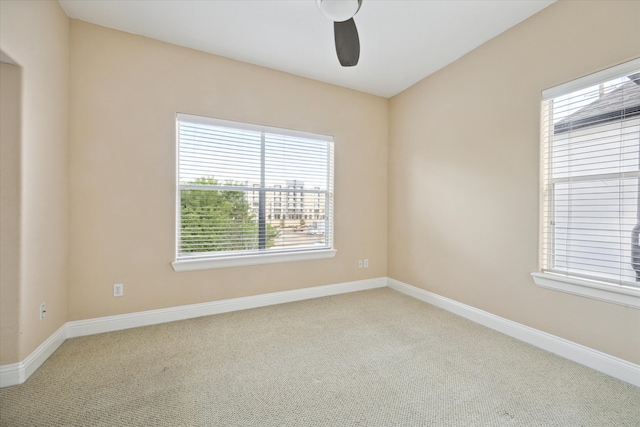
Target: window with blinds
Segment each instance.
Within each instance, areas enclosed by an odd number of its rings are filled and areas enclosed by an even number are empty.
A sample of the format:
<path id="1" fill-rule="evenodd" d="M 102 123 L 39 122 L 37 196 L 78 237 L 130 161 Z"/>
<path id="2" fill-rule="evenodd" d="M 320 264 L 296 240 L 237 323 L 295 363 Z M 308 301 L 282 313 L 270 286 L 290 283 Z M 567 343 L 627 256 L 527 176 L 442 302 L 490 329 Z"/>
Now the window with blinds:
<path id="1" fill-rule="evenodd" d="M 543 271 L 618 285 L 640 287 L 640 62 L 636 60 L 622 65 L 543 92 L 542 115 L 543 219 L 541 258 Z"/>
<path id="2" fill-rule="evenodd" d="M 321 250 L 332 248 L 333 176 L 333 139 L 327 136 L 188 115 L 177 114 L 178 165 L 178 189 L 177 260 L 228 257 Z"/>

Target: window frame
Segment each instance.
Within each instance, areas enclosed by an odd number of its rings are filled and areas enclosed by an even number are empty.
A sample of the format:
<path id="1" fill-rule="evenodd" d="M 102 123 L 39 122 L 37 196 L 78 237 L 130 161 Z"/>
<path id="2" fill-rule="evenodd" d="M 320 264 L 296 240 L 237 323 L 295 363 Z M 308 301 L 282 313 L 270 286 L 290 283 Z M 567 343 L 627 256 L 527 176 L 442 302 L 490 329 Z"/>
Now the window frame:
<path id="1" fill-rule="evenodd" d="M 337 251 L 334 247 L 333 232 L 334 228 L 333 217 L 334 208 L 333 204 L 334 160 L 334 137 L 312 133 L 232 121 L 181 113 L 176 113 L 176 192 L 175 207 L 176 211 L 175 224 L 174 260 L 172 264 L 173 269 L 177 272 L 267 264 L 331 258 L 335 257 Z M 212 256 L 210 252 L 206 255 L 180 256 L 181 210 L 181 189 L 200 189 L 180 183 L 180 122 L 227 127 L 238 130 L 247 130 L 260 132 L 264 135 L 266 133 L 290 137 L 297 137 L 322 141 L 328 144 L 327 190 L 304 190 L 296 189 L 291 191 L 322 195 L 325 200 L 323 224 L 326 245 L 316 249 L 309 247 L 274 249 L 257 249 L 244 252 L 240 251 L 231 253 L 222 251 Z M 216 190 L 220 188 L 225 190 L 242 191 L 248 193 L 261 191 L 266 192 L 267 187 L 256 189 L 255 185 L 232 187 L 217 185 L 206 190 Z M 272 189 L 268 189 L 269 192 L 289 192 L 278 185 Z M 259 173 L 263 173 L 264 163 Z M 247 199 L 250 206 L 252 201 Z"/>
<path id="2" fill-rule="evenodd" d="M 588 87 L 610 80 L 637 72 L 640 67 L 640 57 L 621 64 L 542 91 L 540 127 L 540 212 L 539 257 L 539 271 L 530 273 L 534 282 L 537 286 L 562 292 L 634 308 L 640 310 L 640 288 L 626 285 L 622 283 L 618 284 L 578 276 L 546 269 L 544 257 L 545 231 L 549 225 L 549 215 L 546 211 L 545 191 L 551 191 L 544 188 L 547 184 L 545 178 L 549 166 L 544 151 L 549 142 L 545 140 L 548 133 L 545 127 L 544 118 L 545 113 L 544 109 L 545 101 Z"/>

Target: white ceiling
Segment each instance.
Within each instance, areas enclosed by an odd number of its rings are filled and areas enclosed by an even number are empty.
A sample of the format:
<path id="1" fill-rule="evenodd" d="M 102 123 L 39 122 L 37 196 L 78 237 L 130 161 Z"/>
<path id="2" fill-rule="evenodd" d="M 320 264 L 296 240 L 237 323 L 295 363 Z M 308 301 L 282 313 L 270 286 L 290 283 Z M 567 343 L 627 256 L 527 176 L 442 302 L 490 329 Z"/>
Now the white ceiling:
<path id="1" fill-rule="evenodd" d="M 365 0 L 355 18 L 361 43 L 360 64 L 350 68 L 341 68 L 336 56 L 333 38 L 333 25 L 317 8 L 315 0 L 84 0 L 58 0 L 66 12 L 72 18 L 259 65 L 385 97 L 393 96 L 551 4 L 556 0 Z"/>

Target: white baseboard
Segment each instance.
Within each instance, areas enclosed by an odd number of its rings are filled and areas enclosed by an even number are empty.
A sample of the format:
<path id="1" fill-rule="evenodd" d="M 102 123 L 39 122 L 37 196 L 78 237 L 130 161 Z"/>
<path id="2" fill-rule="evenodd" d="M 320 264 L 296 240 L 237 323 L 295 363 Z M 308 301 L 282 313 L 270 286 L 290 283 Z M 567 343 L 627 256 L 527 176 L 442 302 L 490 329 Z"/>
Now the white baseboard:
<path id="1" fill-rule="evenodd" d="M 146 311 L 84 320 L 67 322 L 22 362 L 0 366 L 0 388 L 23 383 L 67 338 L 71 338 L 175 321 L 272 305 L 383 287 L 387 287 L 387 277 L 356 281 L 259 295 L 239 298 Z"/>
<path id="2" fill-rule="evenodd" d="M 223 313 L 321 297 L 376 288 L 386 287 L 386 277 L 350 282 L 259 295 L 168 308 L 78 321 L 67 322 L 67 337 L 70 338 L 157 324 Z"/>
<path id="3" fill-rule="evenodd" d="M 22 362 L 0 366 L 0 388 L 16 385 L 22 383 L 46 361 L 53 353 L 66 339 L 66 324 L 64 324 L 53 334 L 39 346 Z"/>
<path id="4" fill-rule="evenodd" d="M 24 365 L 21 361 L 20 363 L 16 363 L 4 365 L 0 365 L 0 388 L 2 388 L 18 384 L 24 382 Z"/>
<path id="5" fill-rule="evenodd" d="M 120 315 L 77 321 L 67 322 L 44 342 L 22 362 L 0 366 L 0 388 L 22 383 L 68 338 L 77 337 L 204 316 L 322 297 L 383 287 L 387 286 L 395 290 L 463 317 L 507 335 L 629 383 L 640 387 L 640 366 L 632 363 L 492 314 L 393 279 L 383 277 L 379 278 L 252 296 Z"/>
<path id="6" fill-rule="evenodd" d="M 482 325 L 560 356 L 621 380 L 640 387 L 640 366 L 616 357 L 512 321 L 456 301 L 388 277 L 388 287 L 415 298 L 453 313 Z"/>

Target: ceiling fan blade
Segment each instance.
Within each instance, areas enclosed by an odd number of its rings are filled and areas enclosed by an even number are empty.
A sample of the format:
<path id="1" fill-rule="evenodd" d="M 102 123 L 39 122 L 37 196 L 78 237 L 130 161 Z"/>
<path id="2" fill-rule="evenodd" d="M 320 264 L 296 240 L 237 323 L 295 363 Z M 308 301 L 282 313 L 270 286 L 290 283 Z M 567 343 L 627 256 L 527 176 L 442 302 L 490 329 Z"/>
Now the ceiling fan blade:
<path id="1" fill-rule="evenodd" d="M 345 67 L 355 66 L 358 62 L 360 53 L 360 46 L 358 34 L 355 22 L 352 18 L 342 22 L 334 22 L 334 32 L 336 51 L 340 64 Z"/>

